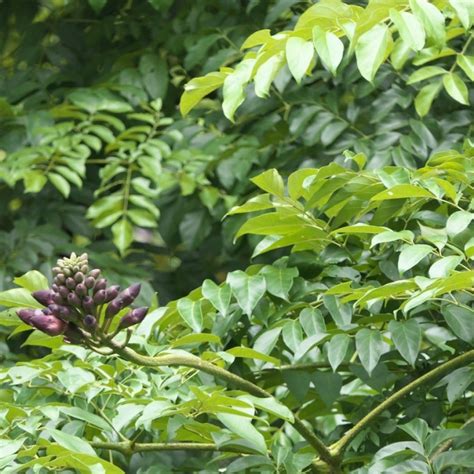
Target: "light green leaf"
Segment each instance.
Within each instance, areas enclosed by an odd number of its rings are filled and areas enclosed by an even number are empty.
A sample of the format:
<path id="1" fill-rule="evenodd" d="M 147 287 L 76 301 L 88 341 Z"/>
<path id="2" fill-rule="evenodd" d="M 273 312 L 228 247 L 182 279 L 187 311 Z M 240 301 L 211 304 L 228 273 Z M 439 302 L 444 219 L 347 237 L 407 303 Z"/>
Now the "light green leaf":
<path id="1" fill-rule="evenodd" d="M 394 9 L 390 9 L 390 18 L 395 25 L 403 41 L 412 49 L 416 51 L 423 49 L 425 42 L 425 32 L 423 26 L 416 16 L 408 12 L 400 12 Z"/>
<path id="2" fill-rule="evenodd" d="M 261 189 L 273 195 L 280 197 L 284 197 L 284 185 L 283 180 L 281 176 L 276 169 L 271 169 L 266 171 L 251 179 L 252 182 Z"/>
<path id="3" fill-rule="evenodd" d="M 270 209 L 274 207 L 270 199 L 270 194 L 262 194 L 250 199 L 242 205 L 234 207 L 226 214 L 231 215 L 251 212 Z"/>
<path id="4" fill-rule="evenodd" d="M 200 300 L 194 301 L 188 298 L 182 298 L 178 300 L 177 307 L 179 313 L 188 326 L 196 333 L 201 333 L 202 329 L 203 322 L 202 307 Z"/>
<path id="5" fill-rule="evenodd" d="M 357 352 L 360 360 L 363 366 L 370 376 L 377 365 L 380 358 L 383 353 L 384 346 L 381 334 L 378 330 L 363 328 L 356 333 L 355 339 Z"/>
<path id="6" fill-rule="evenodd" d="M 429 278 L 438 278 L 447 277 L 459 264 L 462 260 L 462 256 L 448 256 L 440 259 L 433 263 L 429 270 Z"/>
<path id="7" fill-rule="evenodd" d="M 59 410 L 63 413 L 73 418 L 85 421 L 90 424 L 97 427 L 106 432 L 110 432 L 112 429 L 106 421 L 100 417 L 94 414 L 82 409 L 78 407 L 60 407 Z"/>
<path id="8" fill-rule="evenodd" d="M 422 117 L 426 116 L 429 112 L 433 101 L 436 97 L 441 89 L 440 82 L 436 82 L 427 85 L 422 88 L 417 95 L 415 99 L 415 108 L 419 116 Z"/>
<path id="9" fill-rule="evenodd" d="M 403 273 L 409 270 L 415 266 L 424 258 L 428 255 L 433 252 L 433 248 L 431 246 L 423 244 L 416 244 L 414 245 L 407 245 L 401 252 L 399 256 L 398 265 L 399 272 Z"/>
<path id="10" fill-rule="evenodd" d="M 265 293 L 266 289 L 266 285 L 264 277 L 260 275 L 249 276 L 244 272 L 239 270 L 228 274 L 227 280 L 239 305 L 248 316 L 251 316 L 253 310 Z"/>
<path id="11" fill-rule="evenodd" d="M 268 362 L 274 365 L 280 365 L 280 361 L 276 358 L 260 352 L 254 349 L 243 347 L 235 347 L 226 351 L 229 355 L 230 354 L 235 357 L 247 358 L 255 360 L 259 360 L 263 361 Z"/>
<path id="12" fill-rule="evenodd" d="M 422 68 L 418 69 L 410 75 L 406 83 L 407 84 L 413 84 L 442 74 L 446 74 L 449 72 L 441 67 L 437 66 L 427 66 Z"/>
<path id="13" fill-rule="evenodd" d="M 314 26 L 312 33 L 314 46 L 325 68 L 335 75 L 338 67 L 343 57 L 344 49 L 344 45 L 340 39 L 332 32 L 323 30 L 320 26 Z"/>
<path id="14" fill-rule="evenodd" d="M 264 276 L 266 284 L 266 288 L 269 293 L 285 300 L 288 300 L 288 294 L 293 285 L 294 278 L 298 276 L 298 270 L 295 268 L 283 268 L 267 265 L 258 273 Z"/>
<path id="15" fill-rule="evenodd" d="M 424 27 L 428 39 L 437 45 L 442 46 L 445 42 L 446 38 L 445 27 L 445 20 L 443 14 L 438 9 L 438 8 L 427 0 L 410 0 L 409 3 L 413 13 L 420 20 Z"/>
<path id="16" fill-rule="evenodd" d="M 300 324 L 297 320 L 287 321 L 283 327 L 282 333 L 283 341 L 294 354 L 298 349 L 303 339 L 303 334 L 302 329 Z"/>
<path id="17" fill-rule="evenodd" d="M 373 201 L 378 201 L 394 199 L 411 198 L 435 198 L 435 196 L 431 193 L 425 189 L 411 184 L 399 184 L 401 185 L 396 185 L 388 189 L 377 194 L 370 199 Z"/>
<path id="18" fill-rule="evenodd" d="M 467 229 L 474 218 L 474 214 L 466 211 L 457 211 L 452 214 L 449 217 L 446 224 L 446 229 L 447 233 L 451 236 L 455 236 L 460 233 Z"/>
<path id="19" fill-rule="evenodd" d="M 474 81 L 474 56 L 470 56 L 462 54 L 458 54 L 456 59 L 458 66 L 461 68 L 471 81 Z"/>
<path id="20" fill-rule="evenodd" d="M 278 401 L 273 397 L 262 398 L 249 395 L 245 395 L 242 399 L 247 400 L 251 403 L 256 407 L 266 412 L 273 414 L 279 418 L 290 422 L 294 422 L 294 416 L 290 409 Z"/>
<path id="21" fill-rule="evenodd" d="M 392 340 L 395 346 L 404 359 L 411 365 L 414 366 L 421 346 L 421 330 L 419 325 L 416 320 L 411 319 L 406 321 L 391 321 L 388 327 L 391 333 Z"/>
<path id="22" fill-rule="evenodd" d="M 37 193 L 41 191 L 47 182 L 47 179 L 43 172 L 39 171 L 31 170 L 26 172 L 23 176 L 24 183 L 25 187 L 25 192 L 30 193 Z"/>
<path id="23" fill-rule="evenodd" d="M 133 228 L 130 222 L 126 218 L 122 218 L 122 219 L 116 222 L 111 228 L 113 236 L 113 241 L 115 245 L 119 250 L 122 254 L 129 248 L 133 241 Z"/>
<path id="24" fill-rule="evenodd" d="M 61 446 L 68 450 L 77 453 L 81 453 L 96 456 L 94 449 L 90 445 L 90 444 L 83 439 L 65 432 L 54 429 L 48 428 L 47 431 L 56 442 Z"/>
<path id="25" fill-rule="evenodd" d="M 216 284 L 211 280 L 207 279 L 203 282 L 202 289 L 202 293 L 205 298 L 210 301 L 213 306 L 224 316 L 228 315 L 228 310 L 230 303 L 232 294 L 231 289 L 229 285 L 225 283 L 220 286 Z"/>
<path id="26" fill-rule="evenodd" d="M 350 226 L 342 227 L 331 232 L 331 234 L 377 234 L 388 231 L 389 229 L 385 227 L 363 224 L 357 224 Z"/>
<path id="27" fill-rule="evenodd" d="M 49 181 L 55 186 L 62 195 L 66 198 L 69 196 L 70 192 L 70 185 L 67 180 L 60 175 L 55 173 L 49 172 L 48 177 Z"/>
<path id="28" fill-rule="evenodd" d="M 466 31 L 470 29 L 471 26 L 474 22 L 474 5 L 472 0 L 449 0 L 449 2 L 455 11 Z"/>
<path id="29" fill-rule="evenodd" d="M 346 334 L 338 334 L 333 336 L 326 346 L 328 359 L 332 369 L 335 372 L 344 359 L 350 344 L 351 340 L 350 336 Z"/>
<path id="30" fill-rule="evenodd" d="M 24 288 L 16 288 L 0 292 L 0 306 L 10 307 L 25 308 L 35 308 L 42 309 L 43 305 L 36 301 L 31 295 L 31 291 Z"/>
<path id="31" fill-rule="evenodd" d="M 180 102 L 180 110 L 182 115 L 185 116 L 206 96 L 223 85 L 225 79 L 228 73 L 218 72 L 211 72 L 205 76 L 192 79 L 184 87 L 184 92 L 181 97 Z"/>
<path id="32" fill-rule="evenodd" d="M 389 230 L 376 235 L 373 237 L 371 243 L 371 247 L 383 243 L 387 243 L 400 240 L 412 243 L 414 236 L 413 232 L 406 230 L 397 232 Z"/>
<path id="33" fill-rule="evenodd" d="M 368 31 L 361 35 L 356 44 L 355 51 L 358 69 L 363 77 L 370 82 L 372 82 L 378 69 L 391 52 L 392 42 L 390 31 L 387 25 L 383 24 L 377 24 Z"/>
<path id="34" fill-rule="evenodd" d="M 289 69 L 295 80 L 299 83 L 310 66 L 314 56 L 314 48 L 312 42 L 303 39 L 295 36 L 288 39 L 286 43 L 286 56 Z"/>
<path id="35" fill-rule="evenodd" d="M 49 288 L 49 283 L 47 279 L 43 274 L 36 270 L 32 270 L 19 277 L 14 278 L 13 282 L 17 285 L 28 290 L 32 292 Z"/>
<path id="36" fill-rule="evenodd" d="M 219 337 L 216 335 L 208 333 L 198 333 L 196 334 L 189 334 L 172 341 L 171 346 L 173 347 L 177 347 L 191 344 L 212 343 L 220 344 L 221 341 Z"/>
<path id="37" fill-rule="evenodd" d="M 462 307 L 453 305 L 450 304 L 442 308 L 441 311 L 450 329 L 461 339 L 473 345 L 474 345 L 474 310 L 470 308 L 463 306 Z"/>
<path id="38" fill-rule="evenodd" d="M 341 303 L 340 299 L 333 295 L 323 295 L 323 301 L 325 306 L 329 312 L 336 324 L 340 328 L 344 328 L 348 326 L 351 322 L 352 318 L 352 309 L 350 305 Z"/>
<path id="39" fill-rule="evenodd" d="M 283 52 L 282 52 L 273 56 L 260 66 L 257 71 L 254 78 L 255 86 L 255 92 L 258 97 L 264 98 L 268 96 L 270 87 L 273 81 L 280 70 L 283 64 L 284 60 L 284 56 Z"/>
<path id="40" fill-rule="evenodd" d="M 446 91 L 453 99 L 460 103 L 464 105 L 469 105 L 469 92 L 467 87 L 459 75 L 453 72 L 451 72 L 443 76 L 443 84 Z"/>
<path id="41" fill-rule="evenodd" d="M 306 308 L 301 311 L 299 316 L 299 320 L 302 327 L 304 331 L 308 337 L 324 334 L 326 333 L 326 327 L 324 319 L 320 310 L 315 308 Z"/>
<path id="42" fill-rule="evenodd" d="M 223 100 L 222 107 L 224 114 L 229 120 L 233 121 L 235 112 L 245 99 L 244 90 L 250 79 L 254 67 L 255 59 L 245 59 L 240 62 L 235 70 L 225 78 L 223 85 Z"/>

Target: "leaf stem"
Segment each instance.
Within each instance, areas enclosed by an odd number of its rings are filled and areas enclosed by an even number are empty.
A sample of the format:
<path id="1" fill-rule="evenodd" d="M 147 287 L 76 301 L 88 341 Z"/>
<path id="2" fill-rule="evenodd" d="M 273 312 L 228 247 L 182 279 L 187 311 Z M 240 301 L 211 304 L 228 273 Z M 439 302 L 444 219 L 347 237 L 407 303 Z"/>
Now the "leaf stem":
<path id="1" fill-rule="evenodd" d="M 439 378 L 455 369 L 466 365 L 474 361 L 474 350 L 471 350 L 442 364 L 421 376 L 394 393 L 376 407 L 358 422 L 338 441 L 331 445 L 329 449 L 333 456 L 341 456 L 344 451 L 357 434 L 367 427 L 370 423 L 384 411 L 396 403 L 405 396 L 409 394 L 416 389 Z"/>

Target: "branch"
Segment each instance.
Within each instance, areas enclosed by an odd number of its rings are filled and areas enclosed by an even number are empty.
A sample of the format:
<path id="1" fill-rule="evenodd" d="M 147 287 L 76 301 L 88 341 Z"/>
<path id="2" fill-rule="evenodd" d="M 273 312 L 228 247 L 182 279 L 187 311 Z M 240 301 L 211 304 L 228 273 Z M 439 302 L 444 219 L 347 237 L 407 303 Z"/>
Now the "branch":
<path id="1" fill-rule="evenodd" d="M 191 354 L 169 354 L 153 357 L 142 355 L 127 347 L 123 347 L 112 341 L 107 341 L 108 346 L 113 349 L 115 353 L 128 360 L 142 366 L 155 367 L 168 366 L 179 366 L 190 367 L 218 377 L 246 392 L 258 397 L 268 398 L 273 396 L 258 386 L 222 368 Z M 293 425 L 294 427 L 301 435 L 316 451 L 324 462 L 331 466 L 337 464 L 329 450 L 320 438 L 315 434 L 295 415 Z"/>
<path id="2" fill-rule="evenodd" d="M 421 386 L 437 379 L 457 368 L 464 366 L 474 361 L 474 350 L 471 350 L 442 364 L 416 379 L 394 393 L 381 403 L 358 422 L 338 441 L 332 445 L 329 449 L 333 456 L 337 457 L 341 455 L 356 435 L 360 432 L 377 417 L 384 411 L 396 403 L 405 396 Z"/>
<path id="3" fill-rule="evenodd" d="M 241 454 L 256 454 L 252 450 L 241 447 L 226 446 L 220 447 L 213 443 L 193 443 L 189 442 L 175 443 L 133 443 L 130 441 L 124 441 L 122 442 L 92 442 L 90 443 L 93 448 L 100 449 L 104 449 L 118 451 L 125 455 L 129 455 L 140 452 L 161 451 L 194 450 L 192 451 L 208 451 L 229 452 Z"/>

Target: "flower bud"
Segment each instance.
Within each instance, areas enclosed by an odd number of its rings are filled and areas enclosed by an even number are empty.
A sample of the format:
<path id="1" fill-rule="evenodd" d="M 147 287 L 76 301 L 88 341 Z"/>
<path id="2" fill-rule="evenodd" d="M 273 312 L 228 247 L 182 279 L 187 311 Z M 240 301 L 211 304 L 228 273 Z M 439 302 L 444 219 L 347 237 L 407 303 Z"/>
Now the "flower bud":
<path id="1" fill-rule="evenodd" d="M 60 305 L 65 303 L 65 299 L 59 294 L 54 294 L 52 300 L 53 298 L 53 302 Z"/>
<path id="2" fill-rule="evenodd" d="M 79 297 L 86 296 L 87 294 L 87 290 L 86 286 L 82 283 L 80 283 L 76 286 L 75 291 L 75 292 Z"/>
<path id="3" fill-rule="evenodd" d="M 62 272 L 62 269 L 59 267 L 54 267 L 53 266 L 52 271 L 54 274 L 58 274 Z"/>
<path id="4" fill-rule="evenodd" d="M 81 301 L 78 295 L 74 293 L 70 293 L 67 297 L 67 300 L 70 305 L 79 306 L 81 305 Z"/>
<path id="5" fill-rule="evenodd" d="M 66 278 L 64 274 L 63 273 L 59 273 L 54 279 L 57 284 L 59 285 L 65 283 Z"/>
<path id="6" fill-rule="evenodd" d="M 52 313 L 50 309 L 49 308 L 45 308 L 41 310 L 44 315 L 51 315 Z"/>
<path id="7" fill-rule="evenodd" d="M 119 325 L 120 328 L 126 328 L 139 323 L 144 319 L 147 313 L 149 308 L 145 307 L 141 307 L 132 310 L 123 317 L 121 319 Z"/>
<path id="8" fill-rule="evenodd" d="M 111 317 L 117 315 L 124 306 L 120 300 L 116 299 L 115 299 L 111 301 L 107 307 L 106 312 L 106 317 Z"/>
<path id="9" fill-rule="evenodd" d="M 82 306 L 86 312 L 90 313 L 94 313 L 95 309 L 95 305 L 92 297 L 88 296 L 83 297 Z"/>
<path id="10" fill-rule="evenodd" d="M 76 287 L 76 283 L 74 279 L 72 277 L 68 277 L 66 280 L 66 287 L 72 290 Z"/>
<path id="11" fill-rule="evenodd" d="M 103 289 L 96 292 L 93 297 L 93 300 L 95 304 L 101 304 L 105 302 L 105 298 L 106 296 L 105 289 L 104 291 Z"/>
<path id="12" fill-rule="evenodd" d="M 90 329 L 94 329 L 97 325 L 97 321 L 95 317 L 92 315 L 89 314 L 85 316 L 83 321 L 85 326 Z"/>
<path id="13" fill-rule="evenodd" d="M 71 315 L 71 311 L 69 307 L 63 305 L 53 304 L 48 307 L 52 314 L 57 317 L 65 321 L 71 320 L 70 319 Z"/>
<path id="14" fill-rule="evenodd" d="M 35 299 L 37 301 L 41 304 L 45 306 L 52 303 L 53 293 L 51 290 L 40 290 L 33 292 L 32 295 Z"/>
<path id="15" fill-rule="evenodd" d="M 74 280 L 78 283 L 80 283 L 84 281 L 84 274 L 80 271 L 74 275 Z"/>
<path id="16" fill-rule="evenodd" d="M 87 264 L 85 264 L 81 266 L 80 271 L 85 274 L 88 272 L 88 268 Z"/>
<path id="17" fill-rule="evenodd" d="M 88 289 L 92 288 L 95 284 L 96 281 L 94 277 L 89 276 L 85 278 L 85 284 Z"/>
<path id="18" fill-rule="evenodd" d="M 93 288 L 94 293 L 95 293 L 100 290 L 105 290 L 105 289 L 107 285 L 107 280 L 102 278 L 98 280 L 97 280 L 94 286 L 94 290 Z"/>
<path id="19" fill-rule="evenodd" d="M 58 286 L 58 285 L 54 283 L 51 285 L 51 289 L 55 292 L 57 292 L 59 287 Z"/>
<path id="20" fill-rule="evenodd" d="M 60 286 L 58 290 L 59 294 L 64 298 L 68 298 L 67 297 L 70 292 L 65 286 Z"/>
<path id="21" fill-rule="evenodd" d="M 35 314 L 31 319 L 31 324 L 37 329 L 51 336 L 61 335 L 67 328 L 67 324 L 58 318 L 52 315 L 45 315 L 41 314 L 41 316 Z"/>
<path id="22" fill-rule="evenodd" d="M 80 271 L 80 267 L 78 265 L 74 265 L 72 268 L 72 271 L 74 274 Z"/>
<path id="23" fill-rule="evenodd" d="M 94 269 L 89 272 L 89 276 L 90 276 L 96 279 L 100 275 L 101 271 L 100 269 Z"/>
<path id="24" fill-rule="evenodd" d="M 105 290 L 106 294 L 105 302 L 107 303 L 109 302 L 118 296 L 120 288 L 118 285 L 113 285 Z"/>
<path id="25" fill-rule="evenodd" d="M 71 277 L 72 273 L 70 269 L 68 268 L 64 268 L 63 272 L 66 278 L 67 277 Z"/>
<path id="26" fill-rule="evenodd" d="M 35 312 L 35 310 L 29 309 L 21 309 L 17 311 L 18 318 L 19 317 L 24 323 L 28 324 L 32 324 L 30 322 Z"/>

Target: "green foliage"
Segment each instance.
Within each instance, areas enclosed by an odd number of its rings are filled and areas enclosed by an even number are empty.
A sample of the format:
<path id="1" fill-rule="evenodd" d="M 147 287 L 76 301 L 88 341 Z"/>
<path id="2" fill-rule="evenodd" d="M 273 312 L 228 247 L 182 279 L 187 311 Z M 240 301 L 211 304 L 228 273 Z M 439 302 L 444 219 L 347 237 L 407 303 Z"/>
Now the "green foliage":
<path id="1" fill-rule="evenodd" d="M 467 472 L 473 468 L 474 308 L 473 300 L 474 158 L 472 139 L 473 11 L 471 2 L 459 0 L 284 1 L 92 0 L 1 3 L 0 10 L 0 201 L 0 413 L 0 471 L 13 472 L 224 472 Z M 108 279 L 124 287 L 141 279 L 143 287 L 140 303 L 153 309 L 137 327 L 109 338 L 98 330 L 86 346 L 65 343 L 62 335 L 51 337 L 19 321 L 17 308 L 44 308 L 30 293 L 48 287 L 57 258 L 83 247 Z"/>

